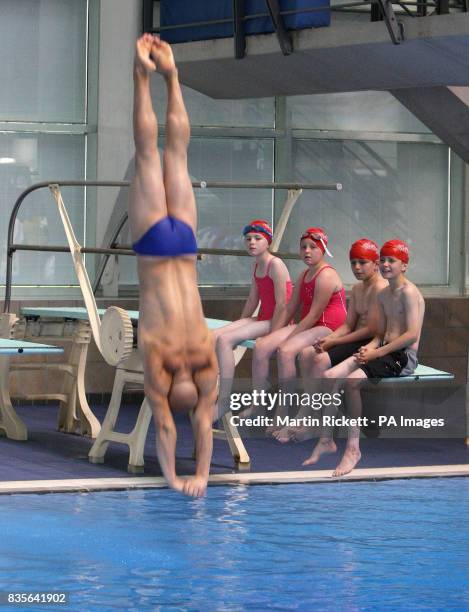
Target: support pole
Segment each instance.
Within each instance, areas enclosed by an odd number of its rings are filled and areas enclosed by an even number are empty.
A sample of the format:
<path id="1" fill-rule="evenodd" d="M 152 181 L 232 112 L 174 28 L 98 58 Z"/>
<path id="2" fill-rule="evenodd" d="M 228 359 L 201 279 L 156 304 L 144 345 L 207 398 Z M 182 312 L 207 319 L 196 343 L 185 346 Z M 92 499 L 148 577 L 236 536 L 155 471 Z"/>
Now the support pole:
<path id="1" fill-rule="evenodd" d="M 285 27 L 280 11 L 279 0 L 266 0 L 267 5 L 280 46 L 283 55 L 290 55 L 293 51 L 293 46 L 291 37 Z"/>
<path id="2" fill-rule="evenodd" d="M 392 5 L 392 2 L 389 0 L 373 0 L 378 4 L 380 8 L 390 36 L 393 43 L 397 45 L 404 41 L 403 24 L 398 22 L 397 22 Z"/>
<path id="3" fill-rule="evenodd" d="M 246 42 L 244 26 L 245 4 L 245 0 L 233 0 L 233 14 L 234 36 L 234 41 L 235 59 L 241 59 L 245 56 Z"/>
<path id="4" fill-rule="evenodd" d="M 98 350 L 102 353 L 100 333 L 100 320 L 90 281 L 85 265 L 81 251 L 81 246 L 77 240 L 62 198 L 60 190 L 58 185 L 50 185 L 50 189 L 57 204 L 66 235 L 75 269 L 87 310 L 94 339 Z"/>
<path id="5" fill-rule="evenodd" d="M 143 0 L 142 23 L 142 33 L 149 33 L 153 31 L 153 16 L 154 0 Z"/>

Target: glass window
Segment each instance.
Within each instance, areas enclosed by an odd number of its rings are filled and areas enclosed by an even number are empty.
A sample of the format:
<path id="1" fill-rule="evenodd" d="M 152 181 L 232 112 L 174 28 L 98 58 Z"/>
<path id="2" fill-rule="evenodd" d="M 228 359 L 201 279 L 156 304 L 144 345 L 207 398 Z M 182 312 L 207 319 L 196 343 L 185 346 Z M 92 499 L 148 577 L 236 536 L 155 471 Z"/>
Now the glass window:
<path id="1" fill-rule="evenodd" d="M 0 221 L 0 258 L 1 282 L 5 283 L 6 247 L 8 220 L 15 201 L 22 191 L 34 183 L 53 179 L 83 180 L 85 176 L 85 137 L 81 135 L 2 133 L 0 137 L 0 149 L 2 153 L 0 160 L 0 204 L 3 214 Z M 24 244 L 53 244 L 66 245 L 65 235 L 55 202 L 48 189 L 40 189 L 29 194 L 20 209 L 15 226 L 14 242 Z M 66 254 L 27 252 L 17 251 L 13 258 L 13 278 L 14 284 L 52 285 L 77 283 L 70 255 Z M 85 215 L 83 190 L 78 188 L 64 188 L 63 197 L 75 232 L 79 241 L 84 242 Z"/>
<path id="2" fill-rule="evenodd" d="M 262 127 L 273 128 L 275 124 L 275 98 L 270 98 L 235 100 L 216 100 L 183 85 L 183 95 L 192 126 L 223 127 Z M 154 75 L 151 82 L 153 100 L 160 122 L 164 125 L 164 115 L 166 111 L 166 89 L 160 75 Z"/>
<path id="3" fill-rule="evenodd" d="M 287 97 L 287 109 L 291 116 L 291 127 L 298 129 L 337 130 L 348 130 L 382 132 L 413 133 L 431 133 L 429 129 L 423 124 L 394 97 L 388 92 L 367 91 L 365 92 L 343 93 L 297 96 Z"/>
<path id="4" fill-rule="evenodd" d="M 7 85 L 0 88 L 0 120 L 22 121 L 84 122 L 86 103 L 86 28 L 87 0 L 2 0 L 0 26 L 0 82 Z"/>
<path id="5" fill-rule="evenodd" d="M 252 218 L 264 218 L 272 223 L 273 199 L 272 189 L 195 189 L 198 212 L 198 223 L 197 240 L 199 248 L 244 249 L 242 229 Z M 189 151 L 189 170 L 193 181 L 254 182 L 262 182 L 269 183 L 273 181 L 273 141 L 269 139 L 258 140 L 222 138 L 192 138 Z M 250 282 L 251 268 L 250 261 L 244 257 L 222 256 L 206 256 L 198 263 L 199 284 L 204 285 L 215 285 L 246 284 Z M 130 258 L 120 258 L 121 284 L 136 284 L 135 262 Z"/>
<path id="6" fill-rule="evenodd" d="M 400 238 L 409 244 L 411 252 L 409 276 L 413 281 L 422 284 L 447 284 L 448 246 L 448 147 L 442 144 L 379 142 L 302 140 L 293 140 L 293 164 L 296 180 L 303 182 L 343 182 L 343 192 L 315 191 L 304 191 L 293 212 L 281 250 L 297 251 L 298 237 L 307 226 L 320 226 L 326 229 L 334 258 L 332 262 L 347 283 L 355 282 L 347 263 L 350 244 L 361 237 L 369 237 L 380 245 L 390 238 Z M 295 271 L 301 269 L 294 264 Z"/>

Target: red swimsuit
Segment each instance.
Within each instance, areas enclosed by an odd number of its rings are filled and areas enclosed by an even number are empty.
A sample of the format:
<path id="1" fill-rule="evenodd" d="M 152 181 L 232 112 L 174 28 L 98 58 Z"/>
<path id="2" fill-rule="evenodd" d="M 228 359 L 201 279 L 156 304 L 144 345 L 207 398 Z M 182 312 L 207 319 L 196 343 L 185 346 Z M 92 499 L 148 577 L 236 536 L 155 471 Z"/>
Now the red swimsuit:
<path id="1" fill-rule="evenodd" d="M 260 309 L 257 318 L 258 321 L 271 320 L 274 314 L 276 304 L 275 299 L 274 281 L 269 276 L 269 270 L 273 259 L 271 259 L 266 270 L 265 276 L 261 277 L 256 276 L 257 262 L 254 269 L 253 278 L 257 286 L 260 302 Z M 292 293 L 293 285 L 289 279 L 286 283 L 286 304 L 290 300 Z"/>
<path id="2" fill-rule="evenodd" d="M 321 326 L 327 327 L 334 331 L 343 324 L 346 318 L 346 297 L 344 287 L 332 295 L 326 307 L 318 320 L 312 327 Z M 305 318 L 310 311 L 314 296 L 315 286 L 318 275 L 324 270 L 328 268 L 334 269 L 330 266 L 326 265 L 319 269 L 310 282 L 305 283 L 305 277 L 308 271 L 306 270 L 301 281 L 300 292 L 300 301 L 302 306 L 301 315 L 301 320 Z"/>

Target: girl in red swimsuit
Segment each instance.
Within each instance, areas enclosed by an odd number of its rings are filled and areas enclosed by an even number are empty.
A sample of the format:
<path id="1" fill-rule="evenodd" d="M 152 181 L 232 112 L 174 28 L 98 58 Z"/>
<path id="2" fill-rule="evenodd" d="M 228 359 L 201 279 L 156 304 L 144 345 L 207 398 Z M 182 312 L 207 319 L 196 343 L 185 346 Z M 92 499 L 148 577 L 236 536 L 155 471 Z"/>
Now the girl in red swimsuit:
<path id="1" fill-rule="evenodd" d="M 239 343 L 245 340 L 258 338 L 276 330 L 284 324 L 284 312 L 293 290 L 288 270 L 282 260 L 272 255 L 268 250 L 272 240 L 272 229 L 265 220 L 254 220 L 244 228 L 243 233 L 248 252 L 256 261 L 253 270 L 253 275 L 250 293 L 242 312 L 240 319 L 214 331 L 220 375 L 220 384 L 219 399 L 216 418 L 220 417 L 228 408 L 227 403 L 229 399 L 234 375 L 235 365 L 233 350 Z M 255 314 L 259 304 L 259 313 Z"/>
<path id="2" fill-rule="evenodd" d="M 324 259 L 325 254 L 331 255 L 327 249 L 328 237 L 322 228 L 308 228 L 300 238 L 300 252 L 307 269 L 299 277 L 292 297 L 283 315 L 283 327 L 258 340 L 253 355 L 253 387 L 257 390 L 267 389 L 270 357 L 277 351 L 279 384 L 283 392 L 295 391 L 296 366 L 295 359 L 302 349 L 313 344 L 339 327 L 346 319 L 346 302 L 345 293 L 341 279 L 335 269 L 326 263 Z M 301 306 L 300 322 L 295 325 L 286 325 L 293 317 Z M 280 428 L 274 426 L 270 431 L 274 436 Z"/>

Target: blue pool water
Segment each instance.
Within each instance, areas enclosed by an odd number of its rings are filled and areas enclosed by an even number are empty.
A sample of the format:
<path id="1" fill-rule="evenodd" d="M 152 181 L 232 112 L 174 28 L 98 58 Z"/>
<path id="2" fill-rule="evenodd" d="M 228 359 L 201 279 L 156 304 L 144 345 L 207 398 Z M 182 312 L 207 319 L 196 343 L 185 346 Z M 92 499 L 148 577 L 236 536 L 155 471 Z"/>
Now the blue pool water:
<path id="1" fill-rule="evenodd" d="M 191 500 L 167 490 L 104 492 L 83 494 L 13 495 L 0 497 L 0 591 L 68 591 L 71 597 L 67 609 L 80 610 L 237 610 L 469 610 L 469 529 L 468 525 L 469 479 L 456 478 L 358 483 L 237 487 L 211 487 L 205 499 Z"/>

